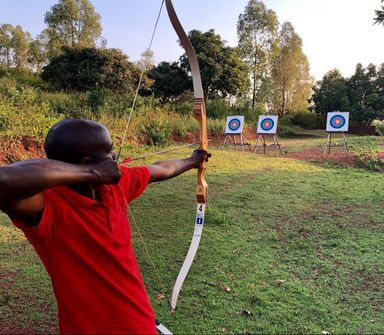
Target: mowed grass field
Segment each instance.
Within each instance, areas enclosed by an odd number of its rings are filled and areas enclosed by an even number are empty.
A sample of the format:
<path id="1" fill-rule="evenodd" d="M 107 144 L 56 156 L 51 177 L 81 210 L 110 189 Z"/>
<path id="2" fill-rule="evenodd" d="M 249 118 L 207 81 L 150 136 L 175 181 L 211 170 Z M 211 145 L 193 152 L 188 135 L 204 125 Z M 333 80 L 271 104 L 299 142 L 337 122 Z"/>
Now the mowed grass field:
<path id="1" fill-rule="evenodd" d="M 190 172 L 173 180 L 151 185 L 144 194 L 132 204 L 131 210 L 160 277 L 156 273 L 133 225 L 133 241 L 148 291 L 158 318 L 175 333 L 292 333 L 319 334 L 325 331 L 332 334 L 341 333 L 378 334 L 384 332 L 384 174 L 351 167 L 309 162 L 223 150 L 213 150 L 206 177 L 210 188 L 205 225 L 199 250 L 180 295 L 176 312 L 170 312 L 168 303 L 176 277 L 186 254 L 193 232 L 196 207 L 195 194 L 196 172 Z M 0 219 L 0 333 L 44 333 L 56 331 L 56 316 L 54 300 L 49 282 L 39 261 L 21 233 L 2 215 Z M 185 156 L 191 152 L 186 150 L 161 159 Z"/>

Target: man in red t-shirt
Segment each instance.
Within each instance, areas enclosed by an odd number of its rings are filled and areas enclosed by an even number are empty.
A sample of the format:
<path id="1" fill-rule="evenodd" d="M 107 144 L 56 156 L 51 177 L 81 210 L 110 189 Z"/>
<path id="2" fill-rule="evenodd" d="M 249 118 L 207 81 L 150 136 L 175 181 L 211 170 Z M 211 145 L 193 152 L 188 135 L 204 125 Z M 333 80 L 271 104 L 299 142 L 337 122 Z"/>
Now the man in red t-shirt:
<path id="1" fill-rule="evenodd" d="M 99 333 L 108 334 L 115 333 L 156 334 L 154 313 L 145 289 L 131 243 L 131 235 L 127 215 L 127 205 L 145 190 L 149 183 L 169 179 L 197 166 L 209 156 L 206 152 L 195 151 L 191 158 L 162 161 L 146 166 L 129 168 L 118 165 L 112 149 L 112 141 L 107 129 L 99 123 L 86 120 L 71 119 L 62 121 L 52 127 L 46 138 L 45 149 L 48 159 L 27 160 L 0 168 L 0 207 L 23 232 L 35 249 L 50 276 L 58 305 L 59 333 Z"/>

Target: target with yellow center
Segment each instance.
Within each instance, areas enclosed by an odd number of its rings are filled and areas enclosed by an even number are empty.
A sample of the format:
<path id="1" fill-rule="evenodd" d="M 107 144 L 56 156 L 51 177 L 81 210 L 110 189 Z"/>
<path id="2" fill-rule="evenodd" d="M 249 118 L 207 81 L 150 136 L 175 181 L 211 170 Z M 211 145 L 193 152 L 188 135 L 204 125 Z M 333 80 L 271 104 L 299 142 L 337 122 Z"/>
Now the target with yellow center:
<path id="1" fill-rule="evenodd" d="M 349 112 L 329 112 L 327 116 L 327 124 L 326 131 L 329 132 L 347 132 L 349 127 Z"/>
<path id="2" fill-rule="evenodd" d="M 232 135 L 241 134 L 243 130 L 244 120 L 244 116 L 228 116 L 227 119 L 225 133 L 226 135 L 230 134 Z"/>
<path id="3" fill-rule="evenodd" d="M 258 134 L 276 134 L 277 128 L 278 116 L 260 116 L 259 119 L 257 131 Z"/>

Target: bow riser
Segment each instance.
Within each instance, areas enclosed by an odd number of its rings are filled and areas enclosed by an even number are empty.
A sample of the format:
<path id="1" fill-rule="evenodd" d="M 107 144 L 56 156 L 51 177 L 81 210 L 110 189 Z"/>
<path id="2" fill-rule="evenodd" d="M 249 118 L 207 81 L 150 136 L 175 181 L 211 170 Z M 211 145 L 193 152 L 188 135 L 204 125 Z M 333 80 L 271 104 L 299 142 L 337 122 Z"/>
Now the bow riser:
<path id="1" fill-rule="evenodd" d="M 200 133 L 199 137 L 200 141 L 200 145 L 199 150 L 208 151 L 208 139 L 207 132 L 206 117 L 204 100 L 200 98 L 195 98 L 193 111 L 195 117 L 199 123 L 200 127 Z M 205 173 L 207 166 L 206 162 L 202 162 L 198 169 L 197 178 L 196 195 L 198 203 L 207 203 L 208 188 L 208 184 L 205 180 Z"/>

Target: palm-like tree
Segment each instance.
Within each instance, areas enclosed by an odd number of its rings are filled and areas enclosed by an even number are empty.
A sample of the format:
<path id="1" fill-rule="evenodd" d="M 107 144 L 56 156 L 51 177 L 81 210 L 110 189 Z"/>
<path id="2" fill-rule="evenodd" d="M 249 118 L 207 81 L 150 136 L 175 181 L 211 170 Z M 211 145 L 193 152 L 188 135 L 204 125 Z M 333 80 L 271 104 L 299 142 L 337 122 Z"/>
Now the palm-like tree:
<path id="1" fill-rule="evenodd" d="M 384 0 L 382 0 L 382 6 L 381 4 L 382 10 L 377 10 L 375 11 L 376 17 L 374 19 L 374 24 L 384 24 Z"/>

